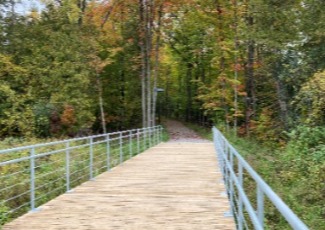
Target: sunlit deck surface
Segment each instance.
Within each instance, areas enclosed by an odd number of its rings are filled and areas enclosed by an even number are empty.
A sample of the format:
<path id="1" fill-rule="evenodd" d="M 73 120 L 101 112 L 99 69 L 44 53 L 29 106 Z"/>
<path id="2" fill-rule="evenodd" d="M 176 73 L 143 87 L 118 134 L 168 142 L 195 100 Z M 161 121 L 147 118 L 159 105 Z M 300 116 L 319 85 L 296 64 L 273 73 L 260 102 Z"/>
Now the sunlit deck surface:
<path id="1" fill-rule="evenodd" d="M 40 207 L 39 211 L 26 214 L 4 226 L 3 229 L 25 230 L 32 229 L 70 229 L 148 229 L 152 230 L 159 229 L 220 229 L 224 230 L 235 229 L 234 219 L 225 215 L 230 209 L 224 186 L 212 143 L 197 143 L 171 142 L 161 144 L 148 150 L 106 173 L 100 175 L 93 181 L 89 181 L 73 189 L 73 191 L 62 195 Z"/>

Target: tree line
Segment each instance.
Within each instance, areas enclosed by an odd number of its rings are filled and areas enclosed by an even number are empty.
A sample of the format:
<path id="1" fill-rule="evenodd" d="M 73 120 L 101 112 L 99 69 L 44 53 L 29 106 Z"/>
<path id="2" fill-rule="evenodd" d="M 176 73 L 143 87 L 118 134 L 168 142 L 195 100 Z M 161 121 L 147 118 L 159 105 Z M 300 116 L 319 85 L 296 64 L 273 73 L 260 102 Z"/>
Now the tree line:
<path id="1" fill-rule="evenodd" d="M 316 229 L 324 229 L 325 135 L 325 17 L 324 0 L 96 0 L 41 0 L 45 8 L 40 12 L 33 8 L 26 15 L 15 12 L 15 0 L 0 0 L 0 138 L 15 137 L 35 137 L 39 138 L 77 136 L 131 128 L 154 126 L 161 115 L 210 126 L 215 124 L 227 132 L 257 140 L 268 144 L 272 149 L 271 153 L 259 148 L 249 158 L 255 159 L 257 169 L 309 226 Z M 275 229 L 283 229 L 275 213 L 272 218 Z M 246 150 L 252 148 L 254 144 L 249 144 Z"/>
<path id="2" fill-rule="evenodd" d="M 74 0 L 44 0 L 45 8 L 40 13 L 32 9 L 27 15 L 19 15 L 14 10 L 15 1 L 1 0 L 0 66 L 1 87 L 0 136 L 40 136 L 75 135 L 91 132 L 104 132 L 108 130 L 139 126 L 150 126 L 155 125 L 158 111 L 166 115 L 194 122 L 223 124 L 228 130 L 233 129 L 242 135 L 252 135 L 266 140 L 286 137 L 280 133 L 291 131 L 298 125 L 319 126 L 324 125 L 324 46 L 324 17 L 321 13 L 325 6 L 321 0 L 230 0 L 183 0 L 144 0 L 108 1 Z M 165 92 L 158 94 L 156 88 L 163 88 Z"/>

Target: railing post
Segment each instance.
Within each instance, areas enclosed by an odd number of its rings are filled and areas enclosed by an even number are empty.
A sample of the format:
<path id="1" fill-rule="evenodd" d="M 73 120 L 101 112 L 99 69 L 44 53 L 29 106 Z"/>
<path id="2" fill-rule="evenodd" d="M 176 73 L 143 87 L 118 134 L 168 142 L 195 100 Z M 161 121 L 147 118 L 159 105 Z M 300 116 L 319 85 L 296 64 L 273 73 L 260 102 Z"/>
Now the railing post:
<path id="1" fill-rule="evenodd" d="M 140 151 L 140 136 L 139 129 L 137 129 L 137 152 L 139 155 Z"/>
<path id="2" fill-rule="evenodd" d="M 132 130 L 130 130 L 129 133 L 129 151 L 130 157 L 131 159 L 133 155 L 132 150 Z"/>
<path id="3" fill-rule="evenodd" d="M 229 189 L 228 184 L 228 176 L 227 161 L 228 161 L 227 154 L 225 146 L 225 140 L 221 139 L 221 142 L 220 142 L 222 145 L 220 149 L 222 153 L 222 158 L 224 175 L 225 185 L 227 190 Z"/>
<path id="4" fill-rule="evenodd" d="M 151 126 L 150 131 L 151 143 L 150 147 L 154 146 L 154 128 L 152 127 Z"/>
<path id="5" fill-rule="evenodd" d="M 151 128 L 153 129 L 152 133 L 152 137 L 153 145 L 156 145 L 157 143 L 157 131 L 156 126 Z"/>
<path id="6" fill-rule="evenodd" d="M 70 191 L 70 149 L 69 151 L 70 146 L 70 142 L 68 140 L 66 143 L 66 192 Z"/>
<path id="7" fill-rule="evenodd" d="M 120 165 L 123 161 L 123 142 L 122 137 L 123 139 L 123 134 L 121 131 L 119 134 L 119 140 L 120 154 Z"/>
<path id="8" fill-rule="evenodd" d="M 148 137 L 149 135 L 148 142 L 148 148 L 152 147 L 151 146 L 151 127 L 148 127 Z"/>
<path id="9" fill-rule="evenodd" d="M 148 128 L 144 128 L 143 131 L 143 143 L 144 147 L 143 152 L 146 148 L 147 144 L 146 143 L 147 129 Z"/>
<path id="10" fill-rule="evenodd" d="M 89 155 L 89 177 L 91 181 L 93 178 L 93 137 L 90 137 L 89 142 L 89 152 L 90 150 Z"/>
<path id="11" fill-rule="evenodd" d="M 35 209 L 35 149 L 33 146 L 32 149 L 30 151 L 30 200 L 31 210 L 34 211 Z"/>
<path id="12" fill-rule="evenodd" d="M 264 195 L 262 190 L 258 184 L 257 186 L 257 214 L 260 224 L 263 229 L 264 226 Z"/>
<path id="13" fill-rule="evenodd" d="M 148 132 L 149 136 L 148 141 L 148 148 L 152 147 L 151 146 L 151 127 L 148 127 Z"/>
<path id="14" fill-rule="evenodd" d="M 239 193 L 238 202 L 238 230 L 243 230 L 243 220 L 244 222 L 243 216 L 244 218 L 243 211 L 243 201 L 241 196 Z M 240 161 L 238 159 L 238 177 L 239 183 L 241 188 L 243 188 L 243 167 Z"/>
<path id="15" fill-rule="evenodd" d="M 107 163 L 107 171 L 110 171 L 110 166 L 111 168 L 110 163 L 110 134 L 107 134 L 106 139 L 106 147 Z"/>
<path id="16" fill-rule="evenodd" d="M 162 128 L 163 127 L 159 126 L 158 133 L 158 139 L 159 143 L 162 142 Z"/>
<path id="17" fill-rule="evenodd" d="M 246 212 L 244 213 L 244 208 L 249 216 L 250 222 L 254 225 L 254 229 L 264 230 L 265 207 L 264 200 L 266 195 L 292 228 L 292 229 L 307 230 L 309 229 L 276 194 L 242 157 L 229 143 L 221 133 L 217 131 L 219 140 L 217 143 L 218 147 L 217 149 L 222 157 L 224 172 L 224 177 L 226 181 L 227 191 L 232 190 L 232 186 L 236 185 L 238 196 L 237 204 L 238 206 L 236 217 L 238 229 L 241 230 L 248 228 L 246 220 Z M 246 172 L 249 177 L 255 181 L 256 185 L 256 200 L 257 208 L 253 207 L 250 197 L 248 197 L 244 188 L 244 172 Z M 238 160 L 238 176 L 234 171 L 234 158 Z M 234 182 L 236 184 L 231 183 L 229 188 L 229 181 Z M 237 211 L 233 206 L 233 210 Z M 236 196 L 234 196 L 235 200 Z"/>
<path id="18" fill-rule="evenodd" d="M 227 180 L 226 187 L 227 185 L 227 190 L 230 190 L 231 178 L 231 168 L 228 168 L 227 166 Z M 225 145 L 226 157 L 227 161 L 226 165 L 228 166 L 227 162 L 228 163 L 230 163 L 231 165 L 230 160 L 230 149 L 226 143 L 226 139 L 225 141 Z"/>
<path id="19" fill-rule="evenodd" d="M 235 196 L 234 187 L 234 183 L 231 173 L 229 175 L 229 190 L 231 206 L 231 209 L 234 209 L 235 202 L 234 201 L 235 197 L 233 196 Z M 228 148 L 229 155 L 230 159 L 230 164 L 231 166 L 230 171 L 234 172 L 234 162 L 232 149 Z M 234 213 L 233 211 L 232 213 Z"/>

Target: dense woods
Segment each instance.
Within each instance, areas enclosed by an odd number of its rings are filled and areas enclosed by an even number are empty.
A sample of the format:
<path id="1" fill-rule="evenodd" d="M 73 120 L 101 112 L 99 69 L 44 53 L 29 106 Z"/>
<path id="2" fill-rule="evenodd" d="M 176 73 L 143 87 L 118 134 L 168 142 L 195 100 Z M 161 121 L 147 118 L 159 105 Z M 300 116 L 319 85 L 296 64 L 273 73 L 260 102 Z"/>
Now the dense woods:
<path id="1" fill-rule="evenodd" d="M 135 127 L 145 127 L 155 125 L 161 115 L 206 125 L 215 124 L 236 135 L 248 137 L 286 151 L 280 158 L 285 162 L 274 169 L 284 183 L 302 187 L 296 192 L 297 200 L 289 198 L 306 221 L 317 229 L 324 227 L 325 209 L 324 201 L 325 165 L 325 13 L 325 4 L 323 0 L 128 0 L 43 0 L 44 9 L 39 13 L 35 8 L 25 15 L 15 12 L 15 0 L 0 0 L 0 135 L 2 139 L 14 137 L 38 138 L 78 136 Z M 298 183 L 294 178 L 300 178 L 304 183 Z M 307 194 L 308 188 L 313 188 L 312 192 Z"/>

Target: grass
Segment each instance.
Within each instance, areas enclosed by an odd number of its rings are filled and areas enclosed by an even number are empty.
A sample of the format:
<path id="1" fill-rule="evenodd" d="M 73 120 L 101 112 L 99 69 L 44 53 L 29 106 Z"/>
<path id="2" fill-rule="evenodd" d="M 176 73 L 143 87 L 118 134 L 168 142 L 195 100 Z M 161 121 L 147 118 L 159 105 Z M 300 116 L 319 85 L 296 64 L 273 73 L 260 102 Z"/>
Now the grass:
<path id="1" fill-rule="evenodd" d="M 253 139 L 239 137 L 229 132 L 226 137 L 229 141 L 255 170 L 285 202 L 310 229 L 325 229 L 325 179 L 325 172 L 324 161 L 316 163 L 300 159 L 300 154 L 285 146 L 281 147 L 276 144 L 272 144 L 265 145 Z M 266 207 L 265 219 L 266 225 L 265 229 L 280 230 L 291 229 L 272 204 L 266 198 L 265 209 Z M 201 136 L 211 140 L 212 136 L 210 129 L 196 125 L 188 124 L 187 126 L 195 131 Z M 245 180 L 245 189 L 253 203 L 256 201 L 256 186 L 249 180 Z"/>
<path id="2" fill-rule="evenodd" d="M 212 131 L 211 132 L 212 127 L 210 128 L 200 126 L 196 124 L 190 123 L 185 123 L 185 125 L 189 128 L 193 130 L 201 137 L 205 139 L 213 141 L 211 140 L 213 140 Z"/>
<path id="3" fill-rule="evenodd" d="M 50 200 L 67 191 L 67 179 L 66 175 L 67 165 L 69 166 L 70 175 L 69 179 L 70 181 L 69 185 L 70 189 L 77 186 L 90 179 L 108 170 L 129 159 L 133 156 L 148 149 L 150 145 L 150 139 L 146 136 L 140 136 L 138 147 L 136 134 L 132 139 L 124 138 L 121 144 L 118 139 L 112 139 L 108 148 L 106 142 L 96 144 L 92 149 L 92 159 L 90 156 L 90 146 L 84 140 L 70 143 L 69 147 L 74 147 L 81 146 L 71 150 L 67 153 L 65 144 L 59 144 L 56 146 L 49 146 L 36 149 L 36 155 L 46 152 L 53 151 L 62 150 L 64 151 L 50 155 L 35 158 L 35 206 L 38 207 Z M 0 230 L 2 225 L 23 214 L 30 210 L 30 160 L 26 160 L 19 163 L 9 164 L 0 168 Z M 2 162 L 27 156 L 30 156 L 28 151 L 0 155 L 0 162 Z M 162 141 L 168 140 L 168 134 L 163 132 Z M 69 159 L 69 164 L 66 164 L 67 154 Z M 155 142 L 151 137 L 151 145 Z M 93 143 L 104 141 L 99 139 Z M 9 146 L 5 142 L 2 146 Z M 107 151 L 109 149 L 109 162 Z M 122 152 L 123 159 L 120 158 Z M 89 166 L 92 161 L 92 167 Z"/>

